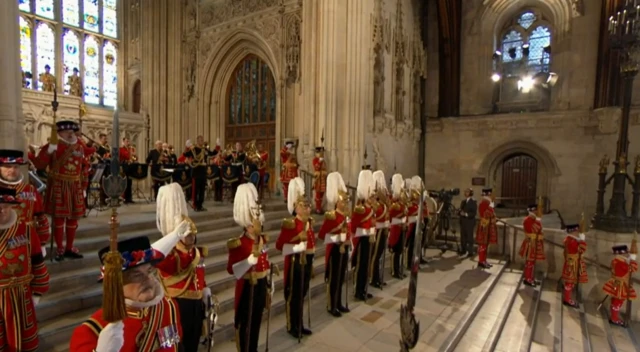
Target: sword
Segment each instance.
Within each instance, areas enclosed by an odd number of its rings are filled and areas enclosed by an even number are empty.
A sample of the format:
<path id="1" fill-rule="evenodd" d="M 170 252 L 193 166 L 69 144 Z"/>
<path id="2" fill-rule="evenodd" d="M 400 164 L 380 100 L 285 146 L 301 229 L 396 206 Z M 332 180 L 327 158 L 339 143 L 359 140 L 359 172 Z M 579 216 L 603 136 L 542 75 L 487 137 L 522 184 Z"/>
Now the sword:
<path id="1" fill-rule="evenodd" d="M 597 308 L 597 311 L 599 311 L 604 303 L 607 299 L 608 297 L 609 299 L 609 295 L 606 295 L 604 298 L 599 304 Z"/>

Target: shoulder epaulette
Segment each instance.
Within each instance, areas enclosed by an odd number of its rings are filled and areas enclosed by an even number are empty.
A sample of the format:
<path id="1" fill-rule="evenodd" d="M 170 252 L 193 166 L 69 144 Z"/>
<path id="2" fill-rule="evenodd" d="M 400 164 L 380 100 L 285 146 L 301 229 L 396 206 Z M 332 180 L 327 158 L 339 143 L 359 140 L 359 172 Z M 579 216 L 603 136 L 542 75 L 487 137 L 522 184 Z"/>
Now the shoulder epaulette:
<path id="1" fill-rule="evenodd" d="M 292 229 L 295 228 L 295 219 L 293 218 L 284 218 L 282 224 L 282 228 L 288 229 Z"/>
<path id="2" fill-rule="evenodd" d="M 393 202 L 391 208 L 391 209 L 396 210 L 401 208 L 401 205 L 397 202 Z"/>
<path id="3" fill-rule="evenodd" d="M 200 253 L 201 257 L 207 257 L 208 255 L 208 247 L 197 247 Z"/>
<path id="4" fill-rule="evenodd" d="M 241 242 L 239 238 L 232 238 L 227 241 L 227 246 L 229 249 L 233 249 L 237 248 L 241 246 Z"/>
<path id="5" fill-rule="evenodd" d="M 336 216 L 335 211 L 327 211 L 326 213 L 325 211 L 324 218 L 325 220 L 329 220 L 331 221 L 336 219 Z"/>
<path id="6" fill-rule="evenodd" d="M 365 210 L 365 206 L 361 205 L 357 205 L 354 209 L 354 212 L 360 214 L 364 214 L 366 209 Z"/>

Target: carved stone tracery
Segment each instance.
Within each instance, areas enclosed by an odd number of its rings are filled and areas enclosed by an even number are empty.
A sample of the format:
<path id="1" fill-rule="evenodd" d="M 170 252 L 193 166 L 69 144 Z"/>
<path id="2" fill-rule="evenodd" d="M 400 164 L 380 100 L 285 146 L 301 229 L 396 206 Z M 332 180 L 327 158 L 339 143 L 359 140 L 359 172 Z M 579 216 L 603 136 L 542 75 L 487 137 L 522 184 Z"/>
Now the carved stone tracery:
<path id="1" fill-rule="evenodd" d="M 202 28 L 219 25 L 233 19 L 245 16 L 279 5 L 279 0 L 224 0 L 213 2 L 207 5 L 203 6 L 200 19 Z"/>
<path id="2" fill-rule="evenodd" d="M 407 63 L 406 50 L 406 37 L 403 23 L 404 19 L 403 7 L 402 4 L 403 0 L 397 0 L 396 25 L 394 35 L 394 68 L 395 72 L 394 93 L 395 107 L 394 112 L 395 122 L 401 122 L 405 120 L 404 113 L 404 101 L 405 91 L 404 87 L 405 65 Z"/>
<path id="3" fill-rule="evenodd" d="M 286 19 L 285 56 L 286 71 L 285 72 L 288 83 L 297 83 L 300 77 L 300 66 L 301 40 L 301 33 L 300 29 L 301 23 L 301 19 L 297 14 L 293 14 Z"/>

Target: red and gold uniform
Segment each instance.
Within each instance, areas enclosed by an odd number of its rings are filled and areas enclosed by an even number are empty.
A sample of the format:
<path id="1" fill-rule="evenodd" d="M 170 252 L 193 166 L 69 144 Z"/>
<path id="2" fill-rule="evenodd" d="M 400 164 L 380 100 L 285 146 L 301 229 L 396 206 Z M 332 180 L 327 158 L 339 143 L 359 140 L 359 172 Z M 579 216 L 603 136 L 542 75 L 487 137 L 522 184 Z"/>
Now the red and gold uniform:
<path id="1" fill-rule="evenodd" d="M 582 233 L 579 238 L 574 235 L 579 233 L 580 225 L 567 225 L 566 228 L 567 235 L 564 241 L 564 262 L 562 274 L 562 279 L 564 284 L 563 293 L 563 303 L 568 305 L 577 307 L 577 303 L 571 298 L 572 291 L 576 283 L 584 283 L 588 282 L 588 278 L 586 268 L 586 264 L 582 256 L 586 252 L 587 246 L 586 242 Z"/>
<path id="2" fill-rule="evenodd" d="M 264 190 L 264 187 L 270 186 L 265 184 L 265 177 L 267 170 L 269 157 L 269 153 L 266 151 L 262 151 L 264 152 L 259 152 L 260 160 L 258 167 L 259 174 L 260 176 L 260 180 L 258 186 L 258 190 L 261 198 L 262 198 L 262 194 Z"/>
<path id="3" fill-rule="evenodd" d="M 132 153 L 132 149 L 128 146 L 121 146 L 119 149 L 119 159 L 121 171 L 121 176 L 126 177 L 126 187 L 123 195 L 125 203 L 133 203 L 132 194 L 132 180 L 127 174 L 126 169 L 134 160 L 134 154 Z"/>
<path id="4" fill-rule="evenodd" d="M 406 240 L 405 247 L 407 248 L 406 263 L 406 267 L 408 270 L 412 270 L 414 247 L 415 243 L 416 227 L 418 217 L 419 205 L 419 200 L 414 198 L 408 202 L 407 207 L 407 223 L 408 223 L 406 235 Z"/>
<path id="5" fill-rule="evenodd" d="M 545 260 L 544 245 L 544 240 L 541 221 L 535 214 L 538 205 L 533 205 L 529 207 L 529 216 L 526 217 L 523 222 L 523 227 L 525 234 L 525 238 L 522 243 L 520 248 L 519 255 L 525 259 L 525 263 L 524 278 L 525 284 L 531 285 L 535 285 L 534 272 L 535 262 L 538 260 Z"/>
<path id="6" fill-rule="evenodd" d="M 370 264 L 372 250 L 372 246 L 375 242 L 375 224 L 374 211 L 366 201 L 362 201 L 354 208 L 351 223 L 351 231 L 354 236 L 352 240 L 353 244 L 352 267 L 355 267 L 354 277 L 355 279 L 355 297 L 360 300 L 366 300 L 370 295 L 367 291 L 370 275 Z"/>
<path id="7" fill-rule="evenodd" d="M 285 202 L 287 202 L 288 194 L 288 190 L 289 184 L 294 178 L 298 177 L 298 166 L 297 159 L 293 151 L 292 151 L 294 143 L 289 141 L 285 143 L 285 146 L 280 150 L 280 155 L 282 167 L 282 171 L 280 177 L 282 183 Z"/>
<path id="8" fill-rule="evenodd" d="M 86 150 L 83 144 L 77 142 L 77 137 L 73 143 L 65 141 L 61 137 L 55 151 L 49 154 L 49 144 L 43 145 L 36 159 L 35 166 L 42 171 L 48 167 L 47 191 L 45 192 L 44 207 L 46 213 L 52 216 L 54 223 L 54 236 L 57 247 L 56 260 L 62 260 L 62 257 L 77 258 L 82 257 L 73 245 L 78 225 L 78 219 L 85 214 L 85 202 L 84 193 L 87 188 L 88 180 L 86 171 L 89 167 L 87 160 Z M 58 132 L 78 129 L 77 123 L 66 121 L 57 122 Z M 63 246 L 63 238 L 66 233 L 66 246 Z"/>
<path id="9" fill-rule="evenodd" d="M 38 333 L 35 306 L 42 295 L 49 290 L 49 276 L 41 251 L 41 244 L 36 233 L 31 231 L 25 222 L 18 220 L 17 214 L 13 213 L 12 218 L 7 224 L 0 224 L 0 299 L 2 303 L 0 311 L 0 350 L 17 352 L 22 351 L 38 351 Z M 0 188 L 0 203 L 18 204 L 15 189 Z"/>
<path id="10" fill-rule="evenodd" d="M 487 194 L 486 190 L 482 192 L 486 195 L 483 197 L 478 206 L 479 221 L 476 232 L 476 242 L 478 245 L 478 265 L 484 267 L 489 267 L 487 260 L 487 251 L 489 245 L 497 243 L 497 220 L 492 200 L 489 197 L 491 193 Z"/>
<path id="11" fill-rule="evenodd" d="M 315 209 L 318 214 L 322 214 L 322 208 L 323 198 L 326 191 L 327 174 L 327 170 L 326 163 L 324 159 L 324 147 L 316 147 L 316 155 L 313 159 L 312 162 L 314 170 L 314 178 L 313 185 L 314 195 Z"/>
<path id="12" fill-rule="evenodd" d="M 324 221 L 320 230 L 318 236 L 326 244 L 325 265 L 325 281 L 327 284 L 327 310 L 335 316 L 340 316 L 342 312 L 348 311 L 342 304 L 342 288 L 344 283 L 348 260 L 348 247 L 352 238 L 349 229 L 348 219 L 345 214 L 338 210 L 334 210 L 325 212 Z"/>
<path id="13" fill-rule="evenodd" d="M 404 243 L 403 228 L 406 223 L 406 206 L 404 201 L 398 198 L 392 200 L 392 203 L 389 212 L 389 216 L 391 221 L 389 235 L 389 247 L 392 252 L 392 276 L 399 279 L 403 279 L 403 272 L 401 262 L 402 253 L 404 249 Z"/>
<path id="14" fill-rule="evenodd" d="M 626 255 L 628 250 L 626 245 L 612 247 L 613 251 L 616 255 L 611 262 L 611 278 L 603 285 L 603 291 L 611 297 L 610 318 L 610 322 L 617 325 L 625 325 L 621 318 L 620 320 L 619 312 L 622 305 L 626 300 L 635 300 L 637 296 L 635 289 L 629 284 L 633 273 L 638 271 L 638 265 L 635 259 L 635 253 L 631 253 L 628 257 Z"/>
<path id="15" fill-rule="evenodd" d="M 373 254 L 370 283 L 373 287 L 381 288 L 384 283 L 384 274 L 382 270 L 382 257 L 387 246 L 387 242 L 390 224 L 389 208 L 385 203 L 388 196 L 386 194 L 386 189 L 379 192 L 385 192 L 384 196 L 379 197 L 375 203 L 375 212 L 373 221 L 375 222 L 375 245 L 373 249 Z"/>

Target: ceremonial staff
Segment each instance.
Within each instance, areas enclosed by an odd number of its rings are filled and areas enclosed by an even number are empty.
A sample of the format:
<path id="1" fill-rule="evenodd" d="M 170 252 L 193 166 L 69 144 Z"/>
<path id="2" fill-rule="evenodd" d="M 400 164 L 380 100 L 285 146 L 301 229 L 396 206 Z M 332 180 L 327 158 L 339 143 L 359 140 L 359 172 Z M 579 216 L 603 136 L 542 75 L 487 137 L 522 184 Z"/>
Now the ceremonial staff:
<path id="1" fill-rule="evenodd" d="M 117 209 L 120 205 L 120 198 L 126 187 L 126 178 L 120 176 L 119 171 L 119 153 L 118 149 L 119 131 L 119 114 L 116 109 L 113 116 L 111 162 L 111 174 L 103 179 L 103 186 L 105 193 L 109 198 L 109 204 L 112 210 L 110 221 L 111 230 L 109 239 L 110 245 L 110 249 L 103 259 L 104 265 L 103 296 L 103 319 L 109 323 L 123 320 L 126 316 L 125 303 L 124 299 L 122 271 L 123 260 L 118 250 L 118 235 L 117 231 L 119 226 Z"/>
<path id="2" fill-rule="evenodd" d="M 637 252 L 637 233 L 638 219 L 636 219 L 635 224 L 634 235 L 629 250 L 629 254 Z M 631 314 L 632 310 L 632 302 L 629 298 L 631 294 L 627 294 L 627 304 L 626 308 L 627 318 L 626 325 L 629 326 L 632 318 Z M 629 259 L 629 271 L 627 279 L 627 283 L 628 287 L 627 292 L 630 292 L 632 288 L 632 282 L 631 277 L 633 272 L 631 270 L 631 262 Z"/>
<path id="3" fill-rule="evenodd" d="M 420 329 L 420 325 L 415 316 L 414 311 L 417 293 L 417 283 L 420 260 L 421 247 L 416 244 L 420 244 L 423 233 L 421 226 L 422 216 L 417 216 L 416 231 L 414 238 L 414 251 L 412 259 L 412 264 L 409 289 L 406 305 L 401 305 L 400 316 L 401 337 L 400 344 L 400 352 L 407 352 L 414 348 L 417 344 Z M 418 214 L 422 214 L 424 203 L 424 187 L 421 187 L 420 194 L 420 201 L 418 209 Z"/>
<path id="4" fill-rule="evenodd" d="M 53 99 L 51 103 L 53 114 L 53 121 L 51 129 L 51 134 L 49 142 L 49 145 L 58 145 L 58 139 L 57 128 L 56 124 L 57 112 L 59 104 L 57 100 L 57 87 L 54 82 Z M 55 205 L 52 207 L 51 222 L 50 261 L 53 262 L 54 258 L 54 253 L 55 221 L 55 214 L 57 206 Z M 53 183 L 54 173 L 50 172 L 47 175 L 47 183 L 52 186 Z M 55 162 L 57 151 L 54 151 L 51 155 L 51 160 L 50 165 L 56 164 Z M 49 200 L 53 195 L 51 189 L 45 195 Z"/>

